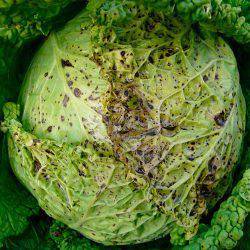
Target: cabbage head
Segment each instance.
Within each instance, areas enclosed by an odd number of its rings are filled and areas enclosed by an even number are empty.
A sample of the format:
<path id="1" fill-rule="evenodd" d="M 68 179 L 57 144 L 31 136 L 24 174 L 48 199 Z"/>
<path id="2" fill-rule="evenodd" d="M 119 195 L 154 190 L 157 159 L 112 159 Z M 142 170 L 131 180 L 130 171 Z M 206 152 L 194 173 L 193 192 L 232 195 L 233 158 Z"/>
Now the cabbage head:
<path id="1" fill-rule="evenodd" d="M 197 231 L 200 218 L 210 210 L 225 193 L 231 184 L 232 176 L 239 157 L 245 125 L 245 105 L 239 82 L 239 77 L 235 58 L 230 48 L 224 40 L 216 34 L 194 27 L 172 16 L 168 18 L 167 12 L 154 9 L 137 1 L 98 1 L 94 4 L 90 5 L 64 27 L 51 33 L 37 53 L 26 75 L 18 104 L 9 103 L 4 107 L 5 121 L 2 127 L 7 132 L 10 161 L 15 174 L 37 199 L 41 207 L 52 217 L 64 223 L 93 240 L 108 245 L 141 243 L 171 234 L 178 228 L 183 231 L 183 238 L 190 239 Z"/>

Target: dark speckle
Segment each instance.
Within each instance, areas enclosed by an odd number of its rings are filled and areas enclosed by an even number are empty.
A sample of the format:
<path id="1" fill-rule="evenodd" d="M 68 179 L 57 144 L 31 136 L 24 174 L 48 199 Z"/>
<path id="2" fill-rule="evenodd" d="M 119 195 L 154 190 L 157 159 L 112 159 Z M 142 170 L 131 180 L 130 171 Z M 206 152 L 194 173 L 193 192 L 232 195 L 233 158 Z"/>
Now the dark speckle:
<path id="1" fill-rule="evenodd" d="M 151 56 L 148 58 L 149 62 L 153 64 L 154 62 L 153 58 Z"/>
<path id="2" fill-rule="evenodd" d="M 70 61 L 68 60 L 61 59 L 62 68 L 63 67 L 74 67 Z"/>
<path id="3" fill-rule="evenodd" d="M 200 191 L 200 195 L 205 198 L 207 198 L 211 196 L 212 194 L 211 190 L 210 190 L 204 185 L 203 184 Z"/>
<path id="4" fill-rule="evenodd" d="M 157 129 L 154 128 L 149 130 L 145 133 L 145 135 L 150 136 L 154 136 L 158 134 L 158 133 Z"/>
<path id="5" fill-rule="evenodd" d="M 150 103 L 148 103 L 148 107 L 151 109 L 154 109 L 154 106 Z"/>
<path id="6" fill-rule="evenodd" d="M 52 132 L 53 127 L 51 126 L 50 125 L 47 129 L 48 132 Z"/>
<path id="7" fill-rule="evenodd" d="M 217 125 L 222 126 L 224 126 L 226 119 L 224 111 L 222 111 L 222 112 L 214 116 L 214 121 L 215 121 Z"/>
<path id="8" fill-rule="evenodd" d="M 69 100 L 69 97 L 65 94 L 64 98 L 62 103 L 64 107 L 68 107 L 67 106 Z"/>
<path id="9" fill-rule="evenodd" d="M 141 156 L 143 153 L 141 150 L 137 150 L 137 154 Z"/>
<path id="10" fill-rule="evenodd" d="M 68 81 L 68 86 L 71 87 L 72 87 L 73 83 L 73 81 Z"/>
<path id="11" fill-rule="evenodd" d="M 78 170 L 79 176 L 84 176 L 85 177 L 86 176 L 84 172 L 80 170 Z"/>
<path id="12" fill-rule="evenodd" d="M 155 26 L 155 25 L 151 23 L 150 24 L 149 23 L 147 27 L 148 31 L 149 31 L 153 30 Z"/>
<path id="13" fill-rule="evenodd" d="M 153 178 L 153 174 L 150 172 L 149 171 L 148 176 L 151 180 Z"/>
<path id="14" fill-rule="evenodd" d="M 37 160 L 34 161 L 35 171 L 38 172 L 41 168 L 42 167 L 40 162 Z"/>
<path id="15" fill-rule="evenodd" d="M 48 76 L 48 72 L 47 71 L 44 75 L 44 77 L 47 77 Z"/>
<path id="16" fill-rule="evenodd" d="M 35 145 L 40 143 L 41 141 L 38 139 L 33 139 L 33 144 Z"/>
<path id="17" fill-rule="evenodd" d="M 74 95 L 79 98 L 80 96 L 81 98 L 82 93 L 80 89 L 79 88 L 75 88 L 74 91 Z"/>
<path id="18" fill-rule="evenodd" d="M 138 174 L 145 174 L 145 172 L 143 168 L 139 168 L 135 170 Z"/>
<path id="19" fill-rule="evenodd" d="M 213 158 L 209 160 L 208 164 L 209 170 L 210 172 L 215 171 L 218 167 L 216 163 L 216 159 L 214 156 Z"/>
<path id="20" fill-rule="evenodd" d="M 207 82 L 208 81 L 208 77 L 209 76 L 205 75 L 203 77 L 204 82 Z"/>
<path id="21" fill-rule="evenodd" d="M 139 77 L 139 72 L 136 72 L 135 75 L 137 77 Z"/>
<path id="22" fill-rule="evenodd" d="M 169 122 L 163 119 L 160 120 L 162 128 L 172 131 L 176 129 L 177 126 L 176 125 Z"/>

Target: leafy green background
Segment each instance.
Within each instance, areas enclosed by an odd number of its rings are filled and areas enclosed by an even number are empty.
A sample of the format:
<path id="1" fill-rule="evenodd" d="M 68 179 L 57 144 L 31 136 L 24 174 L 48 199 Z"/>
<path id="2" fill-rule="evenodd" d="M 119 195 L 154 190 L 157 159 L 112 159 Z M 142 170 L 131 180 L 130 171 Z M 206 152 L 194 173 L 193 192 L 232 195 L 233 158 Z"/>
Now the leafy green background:
<path id="1" fill-rule="evenodd" d="M 21 184 L 19 184 L 12 172 L 8 162 L 8 157 L 5 139 L 0 135 L 0 218 L 0 246 L 5 249 L 60 249 L 85 250 L 92 249 L 96 250 L 101 249 L 146 249 L 151 250 L 170 249 L 169 239 L 167 238 L 141 245 L 126 247 L 104 247 L 88 240 L 76 232 L 70 229 L 58 222 L 54 221 L 46 215 L 40 210 L 36 201 Z M 44 39 L 39 37 L 40 33 L 46 35 L 53 26 L 58 27 L 75 15 L 79 9 L 83 8 L 85 3 L 81 1 L 59 0 L 61 1 L 49 1 L 37 0 L 35 5 L 24 4 L 25 1 L 19 0 L 15 1 L 0 1 L 0 121 L 2 114 L 1 112 L 3 104 L 7 101 L 15 101 L 17 97 L 24 74 L 34 53 Z M 243 157 L 240 165 L 242 171 L 235 176 L 235 184 L 242 176 L 243 170 L 250 167 L 250 71 L 250 45 L 240 45 L 233 40 L 229 40 L 237 58 L 240 74 L 240 80 L 248 108 L 247 111 L 247 130 L 243 150 Z M 199 18 L 206 20 L 204 16 L 202 17 L 197 6 L 191 1 L 181 1 L 187 5 L 180 5 L 180 11 L 190 12 L 199 14 L 191 16 L 195 21 Z M 249 249 L 250 235 L 250 221 L 248 217 L 244 231 L 244 236 L 237 245 L 236 249 Z M 231 23 L 235 22 L 235 16 L 231 17 L 226 26 L 222 20 L 222 16 L 217 14 L 217 19 L 211 19 L 218 23 L 218 30 L 222 32 L 229 29 Z M 249 10 L 249 1 L 238 1 L 246 10 Z M 223 1 L 231 4 L 231 12 L 227 9 L 227 13 L 231 13 L 233 8 L 237 1 L 231 1 Z M 241 41 L 244 36 L 244 29 L 238 28 L 243 33 L 240 33 L 237 40 Z M 214 13 L 224 12 L 218 7 L 214 9 Z M 237 37 L 237 33 L 234 28 L 231 35 Z M 21 28 L 16 28 L 17 24 L 21 24 Z M 249 13 L 245 18 L 249 21 Z M 31 38 L 36 38 L 36 40 L 31 42 Z M 188 2 L 192 2 L 193 6 L 189 5 Z M 212 1 L 215 7 L 216 1 Z M 209 221 L 205 217 L 204 222 Z M 34 1 L 28 1 L 27 2 L 34 3 Z M 26 46 L 21 46 L 25 42 Z M 46 12 L 47 8 L 51 11 Z M 208 24 L 213 26 L 213 23 Z"/>

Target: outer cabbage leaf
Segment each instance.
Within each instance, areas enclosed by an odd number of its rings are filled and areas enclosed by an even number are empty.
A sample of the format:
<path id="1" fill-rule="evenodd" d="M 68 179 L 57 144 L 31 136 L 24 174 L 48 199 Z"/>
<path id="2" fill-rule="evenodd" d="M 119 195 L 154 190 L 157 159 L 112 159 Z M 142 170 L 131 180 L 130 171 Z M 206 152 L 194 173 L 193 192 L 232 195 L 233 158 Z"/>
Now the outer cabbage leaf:
<path id="1" fill-rule="evenodd" d="M 194 24 L 198 23 L 203 29 L 221 33 L 228 37 L 232 37 L 240 43 L 246 44 L 250 42 L 250 4 L 248 0 L 201 0 L 197 1 L 189 0 L 165 0 L 161 1 L 153 0 L 138 0 L 137 3 L 148 7 L 154 10 L 162 11 L 170 17 L 178 15 L 184 21 L 190 24 Z M 121 0 L 116 0 L 111 2 L 112 8 L 109 8 L 109 15 L 112 11 L 117 12 L 125 2 Z M 98 10 L 101 5 L 106 2 L 104 0 L 100 0 L 96 1 L 90 1 L 89 8 L 93 11 Z M 123 12 L 123 15 L 116 15 L 115 20 L 124 20 L 130 17 L 130 12 L 128 10 Z M 133 1 L 126 1 L 127 3 Z M 116 6 L 116 8 L 112 7 Z"/>
<path id="2" fill-rule="evenodd" d="M 176 7 L 177 11 L 186 21 L 197 22 L 206 29 L 217 32 L 220 32 L 229 37 L 234 37 L 238 42 L 243 43 L 250 43 L 250 2 L 247 0 L 200 0 L 202 1 L 176 0 L 177 4 Z"/>
<path id="3" fill-rule="evenodd" d="M 51 0 L 41 0 L 31 1 L 20 0 L 16 1 L 1 1 L 0 6 L 0 37 L 12 43 L 17 44 L 22 44 L 41 35 L 48 35 L 49 32 L 54 24 L 58 18 L 61 13 L 62 15 L 62 10 L 67 7 L 71 3 L 77 1 L 73 0 L 61 0 L 57 1 Z"/>

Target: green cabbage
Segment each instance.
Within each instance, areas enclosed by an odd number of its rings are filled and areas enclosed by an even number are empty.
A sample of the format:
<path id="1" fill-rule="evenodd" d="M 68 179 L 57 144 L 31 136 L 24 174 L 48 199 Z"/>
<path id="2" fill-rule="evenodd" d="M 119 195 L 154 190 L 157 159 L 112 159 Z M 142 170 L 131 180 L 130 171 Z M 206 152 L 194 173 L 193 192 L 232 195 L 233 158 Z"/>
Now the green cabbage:
<path id="1" fill-rule="evenodd" d="M 231 184 L 232 174 L 238 160 L 245 126 L 245 102 L 240 88 L 237 66 L 233 53 L 224 40 L 213 33 L 197 29 L 179 19 L 170 17 L 160 10 L 155 10 L 133 1 L 127 1 L 122 4 L 118 1 L 107 2 L 98 0 L 99 5 L 92 4 L 62 29 L 52 33 L 37 53 L 26 75 L 18 104 L 9 103 L 4 107 L 5 120 L 1 128 L 8 133 L 8 142 L 11 165 L 16 175 L 37 199 L 40 205 L 49 215 L 82 233 L 89 238 L 107 245 L 139 243 L 149 241 L 163 236 L 179 228 L 184 232 L 186 240 L 196 234 L 201 216 L 216 204 Z"/>

